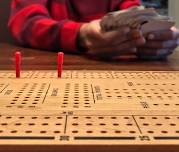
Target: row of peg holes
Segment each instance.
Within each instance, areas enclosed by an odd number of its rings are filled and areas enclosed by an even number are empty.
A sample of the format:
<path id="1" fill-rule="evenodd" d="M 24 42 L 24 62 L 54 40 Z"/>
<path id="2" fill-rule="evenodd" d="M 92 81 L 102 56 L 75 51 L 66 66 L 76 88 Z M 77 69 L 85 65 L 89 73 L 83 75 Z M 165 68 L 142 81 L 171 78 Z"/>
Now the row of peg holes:
<path id="1" fill-rule="evenodd" d="M 177 73 L 156 73 L 158 74 L 154 73 L 132 73 L 134 72 L 128 73 L 118 73 L 116 72 L 112 74 L 114 78 L 121 78 L 121 77 L 126 79 L 131 78 L 133 79 L 136 78 L 144 79 L 142 78 L 153 79 L 161 79 L 161 77 L 165 79 L 175 79 L 179 77 L 179 74 Z M 111 73 L 107 72 L 97 73 L 99 72 L 88 72 L 90 73 L 83 72 L 83 73 L 81 72 L 73 74 L 71 72 L 69 73 L 65 73 L 67 78 L 71 78 L 71 74 L 72 74 L 74 78 L 84 77 L 97 78 L 111 78 Z M 42 73 L 37 73 L 33 75 L 33 78 L 52 78 L 56 77 L 56 73 L 51 72 L 46 72 Z M 1 74 L 0 78 L 9 77 L 7 78 L 12 78 L 14 77 L 14 73 L 1 73 Z M 25 72 L 26 76 L 23 78 L 31 78 L 29 77 L 33 74 Z"/>
<path id="2" fill-rule="evenodd" d="M 46 117 L 40 117 L 41 120 L 42 119 L 51 119 L 51 117 L 49 116 L 44 116 Z M 37 119 L 39 119 L 39 117 L 35 116 L 32 116 L 31 118 L 32 120 Z M 31 127 L 37 125 L 34 123 L 28 123 L 29 127 L 30 125 Z M 4 118 L 8 119 L 12 119 L 15 117 L 10 116 L 8 116 Z M 18 126 L 24 125 L 21 123 L 16 123 L 13 125 Z M 42 123 L 41 126 L 47 126 L 50 124 L 48 123 Z M 18 133 L 18 132 L 17 130 L 14 130 L 10 131 L 10 133 Z M 25 131 L 25 133 L 33 133 L 33 132 L 32 130 L 29 130 Z M 17 117 L 15 118 L 24 119 L 28 118 L 30 117 L 25 117 L 21 116 L 23 117 Z M 40 131 L 41 134 L 49 133 L 45 130 L 44 131 Z M 60 120 L 64 118 L 59 116 L 58 117 L 54 117 L 58 120 L 60 119 Z M 61 123 L 55 123 L 56 126 L 60 126 L 63 124 Z M 3 123 L 0 125 L 5 126 L 9 125 L 7 124 L 9 123 Z M 61 131 L 57 131 L 57 130 L 52 133 L 58 134 L 56 133 L 61 133 Z M 3 133 L 3 130 L 0 130 L 0 133 Z M 12 123 L 11 124 L 12 126 Z"/>
<path id="3" fill-rule="evenodd" d="M 126 79 L 129 78 L 134 78 L 132 79 L 136 78 L 145 79 L 143 78 L 152 79 L 162 79 L 160 78 L 167 79 L 175 79 L 179 77 L 179 74 L 177 73 L 156 73 L 158 74 L 154 73 L 150 74 L 152 73 L 114 73 L 114 75 L 116 78 L 120 78 L 122 77 Z"/>
<path id="4" fill-rule="evenodd" d="M 30 97 L 35 90 L 38 85 L 39 84 L 35 83 L 29 88 L 28 92 L 29 91 L 24 98 L 20 104 L 23 105 L 29 104 L 26 102 L 28 102 L 31 97 Z M 36 97 L 34 97 L 33 101 L 31 98 L 32 103 L 30 104 L 34 105 L 37 105 L 39 100 L 40 100 L 42 94 L 45 88 L 46 84 L 47 83 L 43 83 L 37 91 L 37 93 Z M 26 90 L 29 85 L 27 82 L 19 91 L 18 93 L 14 98 L 10 104 L 13 105 L 15 105 L 18 100 L 19 102 L 20 97 L 18 96 L 21 96 Z"/>
<path id="5" fill-rule="evenodd" d="M 115 130 L 114 133 L 118 133 L 119 134 L 119 133 L 123 133 L 123 131 L 120 130 Z M 165 130 L 161 131 L 162 134 L 168 134 L 169 132 L 168 131 L 165 131 Z M 100 131 L 100 133 L 105 134 L 105 133 L 108 133 L 108 131 L 105 130 Z M 72 133 L 76 134 L 76 133 L 79 133 L 79 131 L 78 130 L 73 130 Z M 135 133 L 138 133 L 136 131 L 130 131 L 128 133 L 130 133 L 130 134 L 135 134 Z M 91 130 L 86 131 L 86 133 L 93 133 L 94 131 Z M 152 131 L 151 130 L 146 132 L 152 134 L 156 132 Z M 178 131 L 175 131 L 175 133 L 179 134 L 179 130 Z M 125 131 L 126 134 L 126 131 Z M 96 133 L 96 132 L 95 132 Z M 111 132 L 110 133 L 111 133 Z"/>
<path id="6" fill-rule="evenodd" d="M 108 131 L 106 130 L 102 130 L 100 131 L 99 132 L 99 133 L 104 134 L 108 133 Z M 118 134 L 123 132 L 124 131 L 116 130 L 115 129 L 114 133 Z M 95 132 L 92 130 L 87 130 L 86 133 L 91 134 Z M 72 133 L 75 134 L 79 133 L 79 130 L 72 130 Z M 132 131 L 129 131 L 130 134 L 134 134 L 138 132 L 134 131 L 130 130 Z M 96 131 L 95 134 L 97 133 Z M 110 131 L 110 133 L 111 133 L 111 132 Z M 126 132 L 125 131 L 125 133 L 126 133 Z"/>
<path id="7" fill-rule="evenodd" d="M 78 102 L 80 101 L 79 98 L 80 92 L 79 87 L 81 86 L 77 83 L 75 83 L 73 87 L 74 92 L 73 90 L 74 95 L 73 93 L 74 96 L 72 100 L 73 102 L 74 100 L 73 104 L 73 108 L 79 108 L 79 105 L 82 104 Z M 70 83 L 67 83 L 65 86 L 64 94 L 64 98 L 63 101 L 65 102 L 63 102 L 61 107 L 63 108 L 67 108 L 67 107 L 70 103 L 70 105 L 73 103 L 69 102 L 70 89 L 72 88 L 72 87 Z M 83 103 L 85 108 L 89 108 L 92 107 L 88 105 L 90 105 L 89 88 L 88 84 L 84 83 L 86 84 L 83 84 L 84 100 L 83 99 L 84 103 Z"/>
<path id="8" fill-rule="evenodd" d="M 61 116 L 54 117 L 53 115 L 53 117 L 49 116 L 40 117 L 36 116 L 29 117 L 28 115 L 28 117 L 24 116 L 15 117 L 13 116 L 8 116 L 4 118 L 7 119 L 11 119 L 15 118 L 22 119 L 30 119 L 28 118 L 33 119 L 49 119 L 54 118 L 59 119 L 63 119 L 63 117 Z M 103 116 L 96 116 L 98 117 L 94 116 L 96 117 L 90 116 L 84 116 L 86 117 L 82 117 L 83 118 L 88 119 L 86 120 L 95 118 L 100 119 L 104 119 L 108 118 L 113 119 L 122 119 L 120 118 L 125 119 L 132 119 L 132 117 L 125 116 L 123 117 L 119 116 L 121 117 L 115 116 L 110 116 L 112 117 L 108 116 L 109 117 Z M 160 117 L 156 116 L 148 117 L 141 116 L 136 118 L 143 120 L 147 119 L 160 120 L 162 118 L 167 120 L 174 119 L 174 118 L 179 119 L 179 116 L 175 117 L 165 116 L 166 117 L 158 116 Z M 72 119 L 77 120 L 75 119 L 79 119 L 82 118 L 78 116 L 73 116 Z M 0 115 L 0 119 L 1 118 L 4 116 Z"/>
<path id="9" fill-rule="evenodd" d="M 119 130 L 116 130 L 115 129 L 114 133 L 118 134 L 123 132 Z M 105 134 L 109 132 L 105 130 L 101 130 L 100 133 Z M 94 117 L 88 116 L 84 117 L 84 118 L 89 120 L 93 118 Z M 106 118 L 102 116 L 98 116 L 100 117 L 96 117 L 100 120 L 102 120 Z M 112 116 L 109 118 L 113 120 L 118 118 L 119 117 Z M 91 123 L 86 123 L 85 125 L 89 127 L 89 126 L 93 126 L 93 124 Z M 73 130 L 72 133 L 75 134 L 79 133 L 79 131 L 77 130 Z M 89 134 L 90 134 L 94 132 L 92 130 L 88 130 L 88 131 L 85 132 Z M 111 125 L 116 126 L 120 126 L 120 124 L 118 123 L 114 123 Z M 75 120 L 80 119 L 78 118 L 80 117 L 76 116 L 72 118 Z M 77 126 L 77 128 L 79 124 L 77 123 L 73 123 L 72 126 Z M 105 123 L 101 123 L 98 125 L 102 126 L 106 126 L 106 124 Z M 136 131 L 129 131 L 130 134 L 132 134 L 136 133 Z M 127 120 L 132 118 L 128 117 L 123 117 L 123 119 L 127 119 Z M 125 125 L 129 126 L 133 126 L 133 124 L 129 123 Z"/>
<path id="10" fill-rule="evenodd" d="M 18 130 L 11 130 L 10 133 L 14 134 L 18 133 Z M 24 133 L 29 134 L 29 133 L 33 133 L 33 131 L 31 130 L 28 130 L 24 131 Z M 45 130 L 44 130 L 43 130 L 38 133 L 45 134 L 49 132 Z M 53 133 L 57 134 L 62 132 L 58 130 L 54 130 L 56 131 L 53 131 Z M 5 131 L 1 130 L 0 129 L 0 133 L 3 133 Z M 22 131 L 19 132 L 22 133 Z M 6 131 L 5 133 L 7 133 Z M 37 133 L 37 132 L 36 131 L 36 133 Z"/>
<path id="11" fill-rule="evenodd" d="M 15 77 L 15 73 L 0 73 L 0 78 L 14 78 Z M 22 72 L 22 77 L 25 78 L 30 78 L 32 74 L 33 73 L 27 72 Z"/>

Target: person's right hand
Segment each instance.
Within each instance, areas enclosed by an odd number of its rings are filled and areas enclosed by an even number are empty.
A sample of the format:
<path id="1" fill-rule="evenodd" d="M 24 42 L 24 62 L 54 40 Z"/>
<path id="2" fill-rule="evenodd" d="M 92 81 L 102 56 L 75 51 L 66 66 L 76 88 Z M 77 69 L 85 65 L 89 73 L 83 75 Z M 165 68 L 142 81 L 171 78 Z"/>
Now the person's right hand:
<path id="1" fill-rule="evenodd" d="M 101 29 L 100 24 L 100 20 L 96 20 L 89 23 L 83 24 L 80 30 L 79 35 L 79 42 L 78 42 L 82 48 L 86 48 L 87 50 L 86 54 L 98 57 L 106 58 L 106 59 L 118 57 L 124 55 L 136 54 L 136 48 L 141 45 L 145 44 L 145 40 L 142 34 L 139 30 L 131 30 L 127 27 L 123 27 L 118 30 L 119 31 L 102 32 Z"/>

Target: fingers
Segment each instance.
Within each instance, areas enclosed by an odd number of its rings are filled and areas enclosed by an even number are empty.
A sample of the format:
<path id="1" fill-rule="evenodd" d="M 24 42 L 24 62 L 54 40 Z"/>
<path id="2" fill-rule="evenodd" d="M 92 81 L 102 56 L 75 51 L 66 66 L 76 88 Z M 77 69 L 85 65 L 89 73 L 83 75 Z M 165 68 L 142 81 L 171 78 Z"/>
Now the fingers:
<path id="1" fill-rule="evenodd" d="M 127 35 L 125 43 L 129 42 L 130 44 L 128 45 L 131 45 L 132 47 L 132 45 L 136 47 L 136 46 L 140 46 L 145 44 L 146 41 L 144 37 L 143 36 L 142 32 L 138 30 L 131 30 Z"/>
<path id="2" fill-rule="evenodd" d="M 139 30 L 132 30 L 129 34 L 130 39 L 135 39 L 143 37 L 143 35 L 141 31 Z"/>
<path id="3" fill-rule="evenodd" d="M 136 54 L 137 50 L 138 49 L 134 47 L 132 48 L 127 48 L 123 50 L 122 51 L 120 47 L 111 47 L 109 48 L 103 48 L 95 49 L 88 51 L 89 54 L 97 56 L 106 56 L 111 57 L 125 55 L 132 55 Z"/>
<path id="4" fill-rule="evenodd" d="M 119 45 L 115 47 L 118 51 L 128 50 L 130 48 L 136 48 L 136 46 L 139 46 L 143 44 L 144 42 L 145 44 L 145 39 L 141 38 L 137 39 L 135 39 L 130 41 L 126 41 L 126 42 Z M 125 54 L 125 51 L 124 52 Z"/>
<path id="5" fill-rule="evenodd" d="M 90 50 L 92 51 L 88 51 L 92 53 L 95 52 L 93 53 L 97 52 L 96 56 L 97 55 L 100 55 L 101 53 L 103 54 L 107 54 L 109 56 L 118 56 L 123 55 L 136 54 L 136 44 L 139 45 L 143 44 L 146 41 L 142 38 L 138 38 L 140 39 L 135 39 L 131 41 L 127 41 L 118 45 L 111 45 L 106 47 L 100 48 L 102 47 L 98 48 L 95 47 Z"/>
<path id="6" fill-rule="evenodd" d="M 178 39 L 174 40 L 174 39 L 170 40 L 148 40 L 146 44 L 142 46 L 138 49 L 138 54 L 139 58 L 150 60 L 153 59 L 151 60 L 156 59 L 154 60 L 159 59 L 166 58 L 168 56 L 172 54 L 178 45 Z"/>
<path id="7" fill-rule="evenodd" d="M 141 39 L 141 41 L 139 41 L 139 45 L 143 44 L 145 40 L 144 39 L 141 31 L 137 30 L 132 30 L 128 27 L 122 27 L 119 29 L 115 31 L 106 32 L 102 32 L 101 29 L 97 28 L 98 26 L 99 28 L 99 22 L 95 21 L 90 23 L 89 22 L 87 30 L 88 32 L 87 37 L 88 41 L 86 42 L 89 42 L 87 47 L 90 49 L 100 48 L 104 48 L 109 47 L 113 45 L 114 46 L 124 43 L 127 41 L 135 39 Z"/>
<path id="8" fill-rule="evenodd" d="M 174 26 L 170 29 L 175 32 L 179 32 L 179 29 L 178 29 Z"/>
<path id="9" fill-rule="evenodd" d="M 113 45 L 117 45 L 123 43 L 123 42 L 135 39 L 137 39 L 141 38 L 143 43 L 144 39 L 141 31 L 137 30 L 130 30 L 130 28 L 126 27 L 121 27 L 118 31 L 114 31 L 103 33 L 102 35 L 98 34 L 94 34 L 92 35 L 96 37 L 93 37 L 94 41 L 95 39 L 98 40 L 98 43 L 96 43 L 95 47 L 106 46 Z"/>
<path id="10" fill-rule="evenodd" d="M 113 47 L 121 46 L 122 50 L 124 45 L 125 47 L 124 49 L 131 47 L 141 46 L 142 45 L 146 43 L 144 42 L 146 42 L 144 37 L 143 37 L 141 32 L 137 30 L 132 30 L 132 31 L 127 34 L 126 33 L 123 37 L 119 37 L 122 35 L 117 35 L 117 34 L 112 38 L 111 39 L 111 40 L 105 43 L 106 45 L 106 47 L 112 46 Z"/>
<path id="11" fill-rule="evenodd" d="M 146 48 L 160 49 L 171 48 L 176 48 L 178 45 L 178 40 L 171 40 L 165 41 L 161 41 L 149 40 L 151 41 L 147 41 L 147 43 L 145 45 Z"/>
<path id="12" fill-rule="evenodd" d="M 139 56 L 146 56 L 150 57 L 150 56 L 154 57 L 155 55 L 155 57 L 166 56 L 170 55 L 174 52 L 174 48 L 170 49 L 172 48 L 168 49 L 158 49 L 154 50 L 150 48 L 143 48 L 139 50 L 138 53 Z"/>
<path id="13" fill-rule="evenodd" d="M 110 53 L 112 57 L 117 56 L 130 55 L 136 55 L 137 51 L 137 48 L 133 47 L 134 48 L 129 48 L 127 47 L 123 49 L 119 48 L 118 49 L 114 48 L 112 52 Z"/>
<path id="14" fill-rule="evenodd" d="M 109 45 L 114 44 L 119 44 L 127 40 L 128 38 L 128 33 L 130 32 L 130 28 L 126 27 L 121 27 L 123 28 L 119 28 L 121 29 L 117 31 L 113 31 L 105 33 L 104 34 L 101 38 L 101 42 L 102 40 L 104 44 L 104 42 L 107 44 L 111 44 Z"/>
<path id="15" fill-rule="evenodd" d="M 89 37 L 89 41 L 91 41 L 93 45 L 92 46 L 93 48 L 97 47 L 96 48 L 106 47 L 117 44 L 117 43 L 121 43 L 127 40 L 128 39 L 127 37 L 127 33 L 129 33 L 130 29 L 131 28 L 126 27 L 122 27 L 121 29 L 117 31 L 114 31 L 102 33 L 98 32 L 100 31 L 92 30 L 89 36 L 87 37 Z"/>
<path id="16" fill-rule="evenodd" d="M 179 38 L 179 31 L 175 30 L 166 30 L 164 31 L 159 31 L 150 33 L 147 38 L 150 40 L 174 40 L 175 38 L 175 40 Z"/>

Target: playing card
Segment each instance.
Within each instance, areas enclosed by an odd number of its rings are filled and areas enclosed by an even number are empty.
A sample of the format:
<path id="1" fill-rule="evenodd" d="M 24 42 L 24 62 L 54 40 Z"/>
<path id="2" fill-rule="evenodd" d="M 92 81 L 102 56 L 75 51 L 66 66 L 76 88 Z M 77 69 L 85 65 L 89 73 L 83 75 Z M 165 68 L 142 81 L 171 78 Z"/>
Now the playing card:
<path id="1" fill-rule="evenodd" d="M 141 28 L 142 31 L 144 35 L 148 33 L 156 31 L 167 30 L 174 26 L 175 23 L 171 21 L 164 21 L 158 20 L 160 21 L 150 21 L 147 23 L 142 25 Z"/>
<path id="2" fill-rule="evenodd" d="M 106 32 L 108 31 L 117 30 L 121 28 L 121 27 L 128 26 L 133 29 L 141 29 L 144 34 L 154 31 L 165 30 L 170 29 L 175 23 L 172 19 L 171 17 L 166 16 L 162 16 L 155 11 L 155 9 L 151 8 L 137 7 L 133 7 L 125 10 L 108 13 L 107 15 L 103 17 L 101 21 L 101 25 L 102 31 Z"/>

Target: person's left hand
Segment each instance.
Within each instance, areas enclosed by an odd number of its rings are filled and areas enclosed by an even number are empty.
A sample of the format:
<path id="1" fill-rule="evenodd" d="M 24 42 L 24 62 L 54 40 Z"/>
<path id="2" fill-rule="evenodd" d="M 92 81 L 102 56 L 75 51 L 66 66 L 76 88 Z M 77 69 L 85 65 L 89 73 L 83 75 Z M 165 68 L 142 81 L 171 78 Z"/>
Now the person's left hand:
<path id="1" fill-rule="evenodd" d="M 138 53 L 137 54 L 139 58 L 146 59 L 161 59 L 165 58 L 173 53 L 176 48 L 179 44 L 179 30 L 176 28 L 174 27 L 169 30 L 153 32 L 147 35 L 146 39 L 146 43 L 138 49 Z"/>

